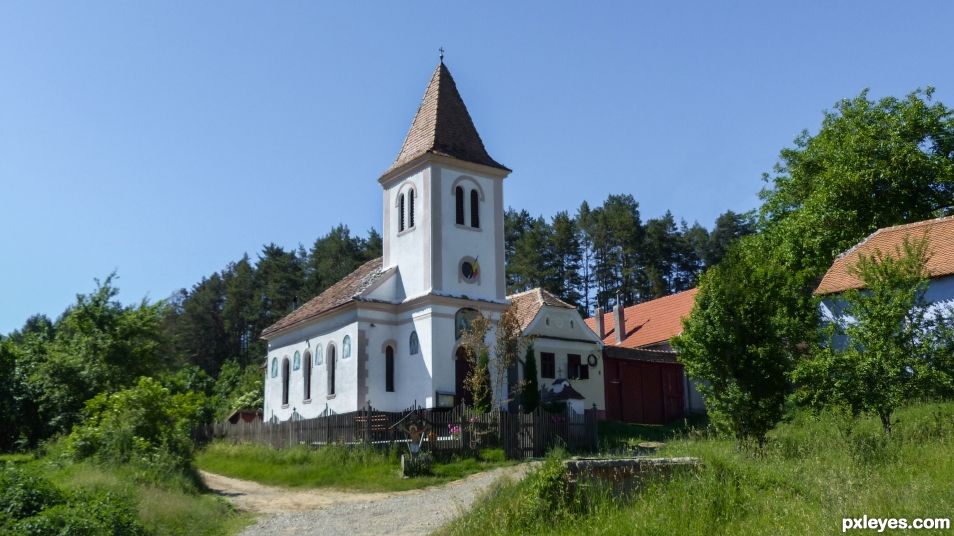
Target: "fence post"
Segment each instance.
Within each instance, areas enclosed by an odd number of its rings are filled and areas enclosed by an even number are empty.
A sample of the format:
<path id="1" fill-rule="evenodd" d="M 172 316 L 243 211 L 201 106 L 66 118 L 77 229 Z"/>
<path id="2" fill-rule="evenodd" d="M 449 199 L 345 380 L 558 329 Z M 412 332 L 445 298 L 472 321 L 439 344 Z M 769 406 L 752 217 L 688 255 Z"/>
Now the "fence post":
<path id="1" fill-rule="evenodd" d="M 369 399 L 366 403 L 365 418 L 364 429 L 365 427 L 364 441 L 366 445 L 370 445 L 371 439 L 371 404 Z"/>

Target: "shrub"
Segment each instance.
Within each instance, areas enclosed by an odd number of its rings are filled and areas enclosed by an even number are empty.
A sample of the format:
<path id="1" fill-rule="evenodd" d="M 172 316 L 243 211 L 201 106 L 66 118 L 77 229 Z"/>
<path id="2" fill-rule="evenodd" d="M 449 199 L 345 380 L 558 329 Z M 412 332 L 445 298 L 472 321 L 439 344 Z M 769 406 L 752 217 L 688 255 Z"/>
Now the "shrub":
<path id="1" fill-rule="evenodd" d="M 101 393 L 86 403 L 86 419 L 83 424 L 75 426 L 67 441 L 67 450 L 76 459 L 94 458 L 100 461 L 140 464 L 166 470 L 190 470 L 193 453 L 192 427 L 208 418 L 204 395 L 192 392 L 172 394 L 156 380 L 143 377 L 134 387 L 114 393 Z"/>
<path id="2" fill-rule="evenodd" d="M 134 510 L 130 505 L 116 496 L 108 493 L 99 493 L 89 496 L 78 496 L 68 503 L 58 504 L 44 510 L 36 515 L 19 521 L 12 526 L 15 533 L 33 536 L 91 535 L 135 536 L 145 534 L 145 530 L 138 520 Z"/>
<path id="3" fill-rule="evenodd" d="M 75 492 L 69 493 L 62 492 L 47 480 L 8 466 L 0 470 L 0 534 L 15 534 L 35 536 L 72 535 L 134 535 L 145 534 L 132 505 L 113 494 L 104 492 L 92 493 Z"/>
<path id="4" fill-rule="evenodd" d="M 63 494 L 49 482 L 44 479 L 28 474 L 7 464 L 0 471 L 0 513 L 13 520 L 32 516 L 48 506 L 64 502 Z"/>

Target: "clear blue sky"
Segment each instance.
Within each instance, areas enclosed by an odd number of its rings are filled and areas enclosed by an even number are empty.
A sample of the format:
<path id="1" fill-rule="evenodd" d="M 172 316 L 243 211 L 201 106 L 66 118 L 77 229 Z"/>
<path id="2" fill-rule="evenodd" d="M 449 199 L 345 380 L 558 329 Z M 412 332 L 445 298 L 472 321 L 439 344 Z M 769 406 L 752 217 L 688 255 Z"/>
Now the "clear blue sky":
<path id="1" fill-rule="evenodd" d="M 778 154 L 803 128 L 816 129 L 825 108 L 870 86 L 873 96 L 902 95 L 920 86 L 935 85 L 938 100 L 954 106 L 954 2 L 700 2 L 696 3 L 576 2 L 36 2 L 0 2 L 0 334 L 16 328 L 33 312 L 57 316 L 80 293 L 93 289 L 93 280 L 118 269 L 124 302 L 163 298 L 271 241 L 287 247 L 306 245 L 341 221 L 360 233 L 381 225 L 379 175 L 395 157 L 437 60 L 437 47 L 446 47 L 446 60 L 492 156 L 515 171 L 505 183 L 506 203 L 539 215 L 576 208 L 583 199 L 599 204 L 610 193 L 633 193 L 646 219 L 672 209 L 676 217 L 710 226 L 719 212 L 755 208 L 761 173 L 770 170 Z"/>

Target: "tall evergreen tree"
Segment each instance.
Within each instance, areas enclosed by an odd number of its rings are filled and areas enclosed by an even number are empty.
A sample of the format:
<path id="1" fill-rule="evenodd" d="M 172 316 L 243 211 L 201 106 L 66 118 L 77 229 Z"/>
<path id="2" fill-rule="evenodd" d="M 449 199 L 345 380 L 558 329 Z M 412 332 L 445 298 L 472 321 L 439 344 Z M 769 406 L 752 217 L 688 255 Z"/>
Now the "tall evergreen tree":
<path id="1" fill-rule="evenodd" d="M 551 242 L 552 230 L 547 222 L 541 217 L 530 220 L 528 227 L 515 244 L 515 253 L 509 268 L 512 275 L 512 283 L 511 292 L 517 292 L 537 287 L 549 289 L 554 285 L 554 263 Z"/>
<path id="2" fill-rule="evenodd" d="M 581 283 L 582 249 L 580 244 L 578 227 L 575 222 L 566 211 L 560 211 L 552 219 L 549 249 L 552 255 L 552 282 L 547 289 L 573 305 L 580 304 L 582 296 L 580 292 Z"/>
<path id="3" fill-rule="evenodd" d="M 259 326 L 261 300 L 256 284 L 255 270 L 246 253 L 241 260 L 229 266 L 227 270 L 225 297 L 222 314 L 224 331 L 228 340 L 228 357 L 236 359 L 243 366 L 248 365 L 265 352 L 264 342 L 259 340 L 258 334 L 264 326 Z"/>
<path id="4" fill-rule="evenodd" d="M 586 230 L 590 228 L 593 217 L 588 203 L 584 200 L 578 209 L 575 220 L 580 248 L 579 294 L 581 295 L 580 312 L 586 318 L 593 309 L 593 286 L 594 245 L 591 234 Z"/>
<path id="5" fill-rule="evenodd" d="M 344 225 L 338 225 L 325 235 L 316 240 L 311 250 L 307 260 L 309 279 L 304 282 L 304 301 L 317 295 L 349 274 L 368 259 L 365 252 L 365 245 L 359 237 L 353 237 L 348 227 Z"/>
<path id="6" fill-rule="evenodd" d="M 709 236 L 709 244 L 705 251 L 703 260 L 706 266 L 713 266 L 722 260 L 731 244 L 742 237 L 755 232 L 755 223 L 752 213 L 739 214 L 729 210 L 717 217 L 712 231 Z"/>
<path id="7" fill-rule="evenodd" d="M 304 277 L 303 260 L 298 257 L 294 251 L 286 251 L 282 248 L 274 244 L 269 244 L 263 248 L 258 261 L 256 275 L 257 285 L 260 290 L 262 298 L 260 312 L 260 325 L 264 327 L 270 325 L 289 313 L 295 308 L 305 301 L 303 295 Z"/>

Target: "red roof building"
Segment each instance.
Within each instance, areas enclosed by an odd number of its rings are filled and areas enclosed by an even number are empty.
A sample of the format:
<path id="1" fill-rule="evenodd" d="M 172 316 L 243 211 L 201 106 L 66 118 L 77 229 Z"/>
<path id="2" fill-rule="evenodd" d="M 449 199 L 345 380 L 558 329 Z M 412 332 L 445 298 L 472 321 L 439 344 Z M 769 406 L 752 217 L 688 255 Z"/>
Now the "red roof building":
<path id="1" fill-rule="evenodd" d="M 927 237 L 929 258 L 926 265 L 929 276 L 933 279 L 954 275 L 954 216 L 950 216 L 879 229 L 855 246 L 838 256 L 815 291 L 815 295 L 827 295 L 862 288 L 863 284 L 852 272 L 851 268 L 856 264 L 862 255 L 868 257 L 878 254 L 895 257 L 902 251 L 904 239 L 917 240 Z"/>
<path id="2" fill-rule="evenodd" d="M 585 322 L 603 340 L 604 386 L 607 419 L 629 422 L 659 424 L 672 421 L 692 412 L 703 412 L 704 406 L 701 397 L 687 377 L 669 341 L 682 332 L 682 319 L 689 315 L 694 305 L 697 288 L 627 307 L 618 306 L 606 314 L 598 307 L 595 316 Z"/>
<path id="3" fill-rule="evenodd" d="M 682 319 L 688 315 L 692 309 L 697 289 L 693 289 L 623 308 L 623 326 L 621 338 L 615 319 L 616 311 L 602 313 L 601 309 L 596 310 L 601 313 L 602 323 L 597 316 L 586 319 L 587 325 L 602 338 L 604 345 L 631 348 L 669 349 L 668 340 L 682 332 Z"/>

